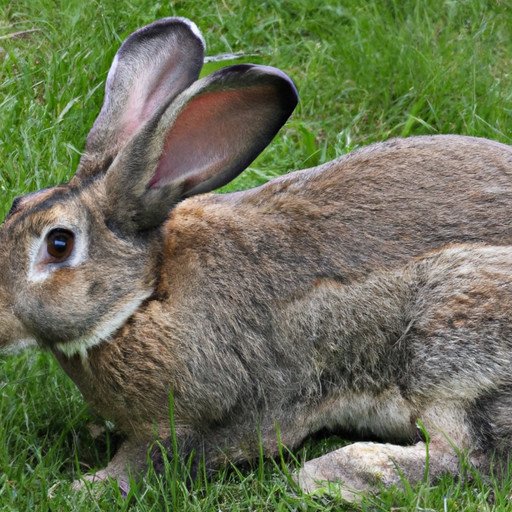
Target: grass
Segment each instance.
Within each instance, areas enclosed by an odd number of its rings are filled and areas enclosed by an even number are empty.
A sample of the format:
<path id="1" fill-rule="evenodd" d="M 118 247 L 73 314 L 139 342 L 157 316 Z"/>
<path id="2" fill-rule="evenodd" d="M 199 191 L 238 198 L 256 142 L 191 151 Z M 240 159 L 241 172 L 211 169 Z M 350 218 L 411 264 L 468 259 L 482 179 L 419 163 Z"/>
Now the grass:
<path id="1" fill-rule="evenodd" d="M 356 147 L 395 136 L 442 133 L 458 133 L 487 137 L 508 143 L 511 139 L 512 87 L 512 9 L 506 1 L 462 0 L 343 0 L 269 0 L 255 3 L 233 0 L 219 2 L 167 1 L 0 0 L 0 218 L 8 211 L 13 197 L 64 181 L 74 173 L 86 135 L 101 105 L 104 80 L 111 60 L 121 41 L 134 29 L 162 16 L 179 15 L 193 18 L 205 35 L 209 55 L 241 51 L 251 56 L 243 60 L 279 66 L 294 78 L 302 97 L 296 113 L 265 153 L 227 189 L 250 188 L 284 172 L 325 162 Z M 260 461 L 252 471 L 229 468 L 209 482 L 200 480 L 189 489 L 182 483 L 183 469 L 171 468 L 163 481 L 150 473 L 135 485 L 127 500 L 111 485 L 102 496 L 71 493 L 70 483 L 77 474 L 105 464 L 116 440 L 109 434 L 93 441 L 86 426 L 92 417 L 75 388 L 48 354 L 33 351 L 0 360 L 0 510 L 337 510 L 344 509 L 337 497 L 308 497 L 296 492 L 286 476 L 296 465 L 289 457 L 286 462 Z M 509 510 L 510 477 L 501 483 L 474 475 L 472 482 L 447 478 L 434 486 L 424 483 L 412 488 L 385 490 L 378 498 L 363 500 L 360 510 Z M 298 461 L 341 445 L 342 439 L 310 440 L 303 449 L 295 453 Z"/>

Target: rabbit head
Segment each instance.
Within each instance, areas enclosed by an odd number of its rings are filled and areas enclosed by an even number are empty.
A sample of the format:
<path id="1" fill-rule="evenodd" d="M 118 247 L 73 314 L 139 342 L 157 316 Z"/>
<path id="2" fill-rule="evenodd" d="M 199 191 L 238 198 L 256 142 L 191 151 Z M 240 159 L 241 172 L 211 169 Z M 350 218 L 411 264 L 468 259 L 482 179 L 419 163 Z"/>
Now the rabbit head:
<path id="1" fill-rule="evenodd" d="M 224 68 L 198 81 L 204 53 L 204 42 L 196 26 L 183 18 L 166 18 L 136 31 L 123 44 L 117 53 L 107 78 L 104 105 L 87 139 L 85 151 L 75 177 L 67 184 L 40 191 L 15 200 L 0 233 L 0 249 L 3 268 L 0 277 L 0 348 L 6 349 L 31 343 L 57 347 L 67 354 L 82 352 L 115 332 L 153 292 L 163 242 L 160 228 L 176 204 L 187 197 L 216 189 L 236 177 L 268 144 L 296 106 L 297 94 L 292 81 L 279 70 L 265 66 L 241 65 Z"/>

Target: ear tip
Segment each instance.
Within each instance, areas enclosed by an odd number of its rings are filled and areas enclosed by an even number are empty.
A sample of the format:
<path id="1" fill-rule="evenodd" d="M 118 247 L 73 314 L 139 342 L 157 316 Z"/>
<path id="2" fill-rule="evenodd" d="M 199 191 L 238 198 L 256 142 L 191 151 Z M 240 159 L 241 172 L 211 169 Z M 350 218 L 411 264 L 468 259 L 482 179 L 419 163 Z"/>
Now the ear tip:
<path id="1" fill-rule="evenodd" d="M 207 47 L 203 36 L 196 24 L 187 18 L 181 17 L 165 17 L 157 20 L 140 28 L 128 36 L 128 37 L 123 43 L 118 53 L 120 55 L 129 49 L 134 44 L 140 44 L 141 41 L 149 39 L 157 38 L 179 32 L 185 33 L 189 38 L 193 39 L 200 44 L 203 53 Z"/>
<path id="2" fill-rule="evenodd" d="M 255 65 L 258 69 L 258 72 L 264 73 L 266 75 L 273 78 L 279 85 L 282 91 L 283 96 L 287 97 L 287 102 L 293 111 L 299 100 L 299 94 L 296 86 L 294 82 L 286 73 L 279 69 L 271 66 Z"/>
<path id="3" fill-rule="evenodd" d="M 294 82 L 286 73 L 277 68 L 270 66 L 245 63 L 247 64 L 239 64 L 222 68 L 209 76 L 213 79 L 219 77 L 226 81 L 233 79 L 238 83 L 240 82 L 240 77 L 243 76 L 243 82 L 247 84 L 256 83 L 267 83 L 274 86 L 279 94 L 283 108 L 292 112 L 298 103 L 299 99 L 299 94 Z"/>
<path id="4" fill-rule="evenodd" d="M 170 25 L 178 25 L 180 24 L 186 27 L 201 43 L 204 49 L 206 49 L 206 43 L 204 38 L 196 23 L 187 18 L 183 17 L 166 17 L 168 18 L 163 18 L 157 21 L 160 21 Z"/>

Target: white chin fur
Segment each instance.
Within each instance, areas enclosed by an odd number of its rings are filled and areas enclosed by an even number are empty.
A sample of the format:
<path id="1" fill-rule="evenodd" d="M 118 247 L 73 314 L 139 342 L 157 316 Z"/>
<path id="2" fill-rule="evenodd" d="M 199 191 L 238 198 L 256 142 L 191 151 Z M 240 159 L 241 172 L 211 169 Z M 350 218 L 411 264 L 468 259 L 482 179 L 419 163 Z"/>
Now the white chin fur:
<path id="1" fill-rule="evenodd" d="M 124 305 L 122 309 L 115 313 L 115 315 L 104 320 L 89 334 L 74 340 L 67 342 L 56 344 L 56 348 L 61 352 L 68 357 L 72 357 L 79 354 L 82 358 L 87 357 L 87 352 L 89 348 L 93 347 L 109 340 L 114 333 L 133 315 L 140 306 L 153 292 L 153 290 L 149 290 L 142 294 L 136 297 Z"/>
<path id="2" fill-rule="evenodd" d="M 36 340 L 32 338 L 25 338 L 27 339 L 22 339 L 16 342 L 5 347 L 0 349 L 0 354 L 5 355 L 9 355 L 16 354 L 28 348 L 37 346 Z"/>

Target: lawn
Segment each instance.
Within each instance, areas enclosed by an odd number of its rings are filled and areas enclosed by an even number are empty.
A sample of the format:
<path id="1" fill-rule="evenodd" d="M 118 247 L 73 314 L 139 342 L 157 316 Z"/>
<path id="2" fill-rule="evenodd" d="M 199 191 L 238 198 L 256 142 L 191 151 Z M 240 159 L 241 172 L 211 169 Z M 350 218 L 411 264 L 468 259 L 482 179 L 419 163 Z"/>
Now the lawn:
<path id="1" fill-rule="evenodd" d="M 512 9 L 505 0 L 406 0 L 368 1 L 354 0 L 222 1 L 26 0 L 0 0 L 0 218 L 6 214 L 15 196 L 65 181 L 74 173 L 87 132 L 101 105 L 106 72 L 119 44 L 131 31 L 160 17 L 176 15 L 192 18 L 205 35 L 208 55 L 235 54 L 238 62 L 264 63 L 281 68 L 294 79 L 301 97 L 299 108 L 268 149 L 226 191 L 252 187 L 288 171 L 316 165 L 361 146 L 392 137 L 442 133 L 460 133 L 510 142 L 512 121 Z M 310 440 L 302 449 L 275 461 L 260 461 L 251 469 L 228 468 L 210 481 L 200 479 L 189 488 L 183 482 L 183 468 L 169 467 L 165 481 L 150 473 L 134 486 L 128 498 L 122 498 L 114 485 L 105 487 L 102 494 L 71 492 L 71 481 L 81 473 L 104 465 L 115 446 L 115 436 L 103 435 L 93 440 L 88 424 L 95 419 L 74 387 L 49 354 L 34 351 L 0 358 L 0 510 L 269 510 L 344 510 L 336 496 L 303 496 L 288 479 L 299 461 L 341 445 L 343 440 L 336 438 Z M 446 478 L 438 483 L 385 491 L 378 497 L 363 501 L 360 510 L 509 510 L 510 478 L 501 483 L 472 474 L 471 481 Z M 219 66 L 218 62 L 205 65 L 206 74 Z"/>

